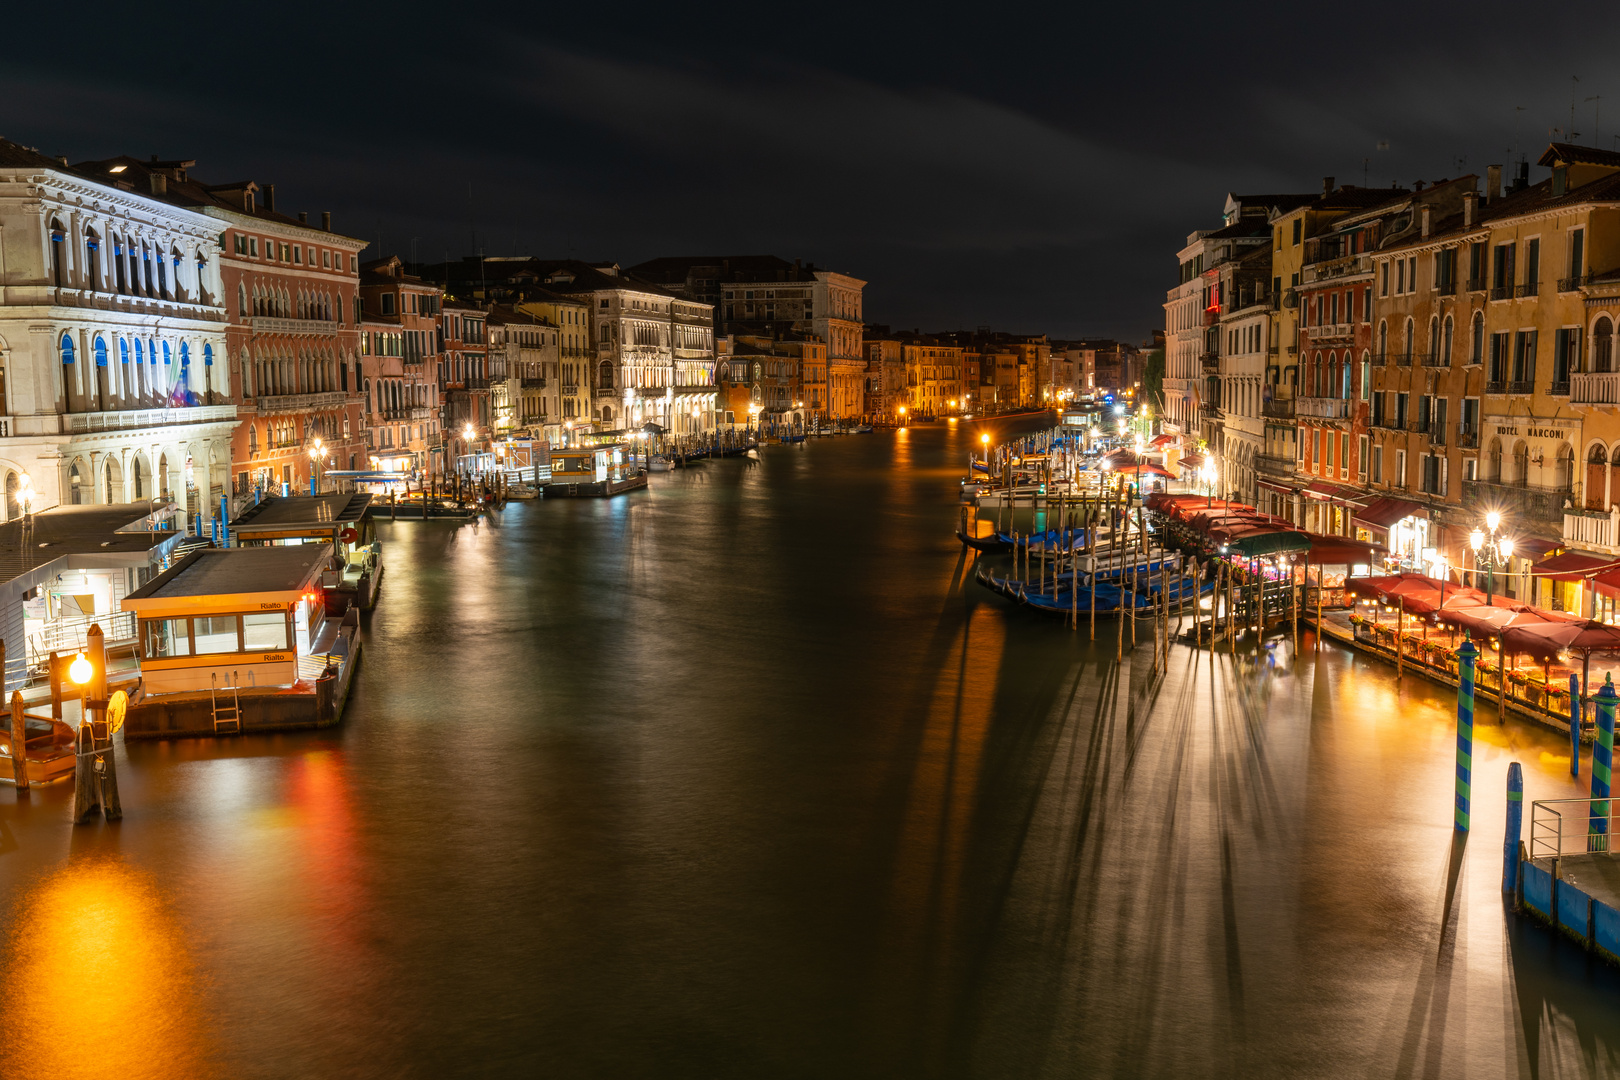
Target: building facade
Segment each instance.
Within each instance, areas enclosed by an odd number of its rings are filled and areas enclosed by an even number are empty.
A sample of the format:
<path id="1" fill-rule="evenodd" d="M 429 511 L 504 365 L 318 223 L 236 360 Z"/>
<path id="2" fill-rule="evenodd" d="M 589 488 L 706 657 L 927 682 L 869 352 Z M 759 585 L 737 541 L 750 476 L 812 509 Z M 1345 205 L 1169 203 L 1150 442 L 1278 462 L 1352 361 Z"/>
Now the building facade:
<path id="1" fill-rule="evenodd" d="M 6 277 L 0 289 L 0 481 L 5 489 L 4 513 L 8 519 L 18 512 L 18 494 L 26 488 L 36 493 L 35 506 L 136 501 L 166 495 L 174 499 L 184 519 L 214 520 L 230 483 L 231 436 L 237 422 L 226 335 L 227 318 L 219 248 L 221 225 L 193 199 L 168 187 L 185 181 L 192 162 L 150 162 L 132 179 L 129 158 L 69 165 L 0 139 L 0 252 Z"/>

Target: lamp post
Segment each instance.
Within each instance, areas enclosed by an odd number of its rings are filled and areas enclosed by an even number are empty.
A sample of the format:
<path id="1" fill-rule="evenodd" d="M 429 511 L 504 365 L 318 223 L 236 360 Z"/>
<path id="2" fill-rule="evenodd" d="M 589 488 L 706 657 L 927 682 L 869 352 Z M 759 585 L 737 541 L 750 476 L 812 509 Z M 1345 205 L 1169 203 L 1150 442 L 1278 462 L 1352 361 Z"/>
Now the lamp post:
<path id="1" fill-rule="evenodd" d="M 1469 543 L 1475 557 L 1476 567 L 1476 584 L 1479 566 L 1483 563 L 1486 570 L 1487 606 L 1492 602 L 1495 570 L 1499 564 L 1505 570 L 1513 553 L 1514 545 L 1510 537 L 1499 536 L 1500 514 L 1493 511 L 1487 514 L 1485 522 L 1487 532 L 1476 527 L 1470 534 Z"/>
<path id="2" fill-rule="evenodd" d="M 987 476 L 989 472 L 989 452 L 990 436 L 988 432 L 981 433 L 980 440 L 983 448 L 984 462 Z"/>
<path id="3" fill-rule="evenodd" d="M 311 462 L 311 496 L 319 495 L 319 466 L 324 453 L 324 446 L 321 438 L 317 437 L 308 451 Z"/>
<path id="4" fill-rule="evenodd" d="M 1206 503 L 1206 509 L 1212 507 L 1213 488 L 1218 478 L 1218 474 L 1212 460 L 1206 459 L 1200 471 L 1201 478 L 1205 481 L 1207 494 Z"/>
<path id="5" fill-rule="evenodd" d="M 898 407 L 898 416 L 900 427 L 905 427 L 905 418 L 907 411 L 906 406 L 902 405 Z"/>

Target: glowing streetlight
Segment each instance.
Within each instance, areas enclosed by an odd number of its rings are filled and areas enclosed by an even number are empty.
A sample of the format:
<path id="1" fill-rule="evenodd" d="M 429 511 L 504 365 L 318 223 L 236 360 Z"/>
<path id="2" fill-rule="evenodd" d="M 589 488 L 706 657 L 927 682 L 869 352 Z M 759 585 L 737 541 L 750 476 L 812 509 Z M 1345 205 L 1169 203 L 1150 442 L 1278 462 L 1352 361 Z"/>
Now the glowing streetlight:
<path id="1" fill-rule="evenodd" d="M 73 682 L 82 687 L 90 681 L 93 673 L 93 669 L 84 652 L 80 651 L 69 666 L 69 676 Z"/>

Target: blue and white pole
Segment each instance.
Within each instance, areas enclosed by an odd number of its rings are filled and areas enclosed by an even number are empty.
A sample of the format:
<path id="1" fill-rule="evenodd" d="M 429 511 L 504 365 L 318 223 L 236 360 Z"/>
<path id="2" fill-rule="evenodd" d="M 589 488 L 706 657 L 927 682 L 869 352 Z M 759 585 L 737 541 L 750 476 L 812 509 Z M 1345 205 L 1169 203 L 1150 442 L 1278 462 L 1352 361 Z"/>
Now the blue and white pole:
<path id="1" fill-rule="evenodd" d="M 1454 828 L 1465 833 L 1470 830 L 1470 808 L 1475 686 L 1475 666 L 1478 650 L 1468 638 L 1458 650 L 1459 670 L 1459 684 L 1457 704 L 1457 745 Z"/>
<path id="2" fill-rule="evenodd" d="M 1580 736 L 1583 708 L 1581 684 L 1579 676 L 1571 672 L 1569 679 L 1571 754 L 1571 773 L 1573 777 L 1579 777 Z"/>
<path id="3" fill-rule="evenodd" d="M 1515 761 L 1510 764 L 1507 776 L 1507 795 L 1506 824 L 1504 841 L 1503 892 L 1511 895 L 1516 893 L 1519 863 L 1519 850 L 1522 837 L 1523 777 L 1521 765 Z"/>
<path id="4" fill-rule="evenodd" d="M 1588 851 L 1608 852 L 1609 802 L 1616 705 L 1620 698 L 1615 689 L 1611 673 L 1606 675 L 1604 685 L 1595 697 L 1597 727 L 1591 770 L 1591 806 L 1589 822 Z"/>

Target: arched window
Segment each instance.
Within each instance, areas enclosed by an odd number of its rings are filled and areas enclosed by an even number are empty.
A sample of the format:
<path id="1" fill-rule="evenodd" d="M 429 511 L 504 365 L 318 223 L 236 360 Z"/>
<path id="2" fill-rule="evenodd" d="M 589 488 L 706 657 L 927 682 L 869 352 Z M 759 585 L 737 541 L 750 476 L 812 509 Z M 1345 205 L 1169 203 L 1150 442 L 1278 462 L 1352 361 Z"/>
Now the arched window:
<path id="1" fill-rule="evenodd" d="M 171 352 L 169 342 L 162 342 L 162 350 L 163 364 L 167 366 L 171 365 Z"/>
<path id="2" fill-rule="evenodd" d="M 1387 322 L 1380 321 L 1378 333 L 1377 351 L 1381 359 L 1387 360 L 1388 354 L 1388 329 Z"/>
<path id="3" fill-rule="evenodd" d="M 66 241 L 66 232 L 59 220 L 53 218 L 50 224 L 51 258 L 53 280 L 55 287 L 62 287 L 64 272 L 63 246 Z"/>
<path id="4" fill-rule="evenodd" d="M 610 390 L 614 389 L 614 384 L 612 364 L 610 361 L 604 361 L 599 366 L 599 375 L 598 388 L 604 390 Z"/>
<path id="5" fill-rule="evenodd" d="M 1443 366 L 1450 366 L 1453 349 L 1454 325 L 1452 316 L 1448 314 L 1444 322 L 1441 346 L 1441 362 Z"/>
<path id="6" fill-rule="evenodd" d="M 1362 356 L 1361 365 L 1360 400 L 1365 401 L 1369 400 L 1369 390 L 1371 382 L 1370 361 L 1370 353 L 1364 350 Z"/>
<path id="7" fill-rule="evenodd" d="M 1510 481 L 1514 485 L 1523 487 L 1527 485 L 1529 460 L 1527 443 L 1521 440 L 1515 443 L 1513 450 L 1513 474 Z"/>
<path id="8" fill-rule="evenodd" d="M 1470 347 L 1469 362 L 1473 364 L 1484 364 L 1484 321 L 1482 313 L 1476 312 L 1471 323 Z"/>
<path id="9" fill-rule="evenodd" d="M 1593 329 L 1593 347 L 1592 351 L 1594 372 L 1608 372 L 1612 370 L 1612 347 L 1613 337 L 1611 320 L 1606 316 L 1600 316 Z"/>
<path id="10" fill-rule="evenodd" d="M 130 360 L 129 348 L 127 339 L 119 338 L 119 348 L 121 364 L 127 366 Z"/>
<path id="11" fill-rule="evenodd" d="M 1603 510 L 1605 506 L 1605 483 L 1608 466 L 1608 456 L 1603 443 L 1594 443 L 1589 452 L 1583 493 L 1585 508 L 1589 510 Z"/>
<path id="12" fill-rule="evenodd" d="M 1440 326 L 1437 318 L 1431 316 L 1429 331 L 1428 352 L 1433 360 L 1438 360 L 1441 354 L 1440 341 Z"/>
<path id="13" fill-rule="evenodd" d="M 101 368 L 107 367 L 108 359 L 108 351 L 104 339 L 98 334 L 93 340 L 93 350 L 96 367 Z"/>
<path id="14" fill-rule="evenodd" d="M 69 478 L 70 498 L 70 504 L 79 505 L 82 501 L 81 490 L 83 479 L 78 465 L 76 461 L 70 468 Z"/>
<path id="15" fill-rule="evenodd" d="M 64 333 L 61 338 L 60 347 L 62 365 L 72 365 L 75 361 L 75 352 L 72 339 L 69 334 Z"/>
<path id="16" fill-rule="evenodd" d="M 245 284 L 239 282 L 238 291 L 238 311 L 240 316 L 246 317 L 249 313 L 247 303 L 247 294 Z"/>
<path id="17" fill-rule="evenodd" d="M 1557 451 L 1555 479 L 1556 490 L 1567 492 L 1572 490 L 1574 467 L 1574 450 L 1568 443 L 1562 443 Z"/>
<path id="18" fill-rule="evenodd" d="M 1414 342 L 1414 319 L 1408 318 L 1405 323 L 1404 348 L 1404 355 L 1407 364 L 1410 364 L 1413 352 Z"/>
<path id="19" fill-rule="evenodd" d="M 88 288 L 94 291 L 99 291 L 103 285 L 100 273 L 99 248 L 99 238 L 95 230 L 87 228 L 85 236 L 86 258 L 86 283 Z"/>
<path id="20" fill-rule="evenodd" d="M 6 520 L 11 520 L 21 515 L 21 510 L 17 496 L 20 486 L 18 474 L 8 470 L 5 481 L 5 501 L 4 508 Z"/>
<path id="21" fill-rule="evenodd" d="M 1502 475 L 1502 446 L 1499 438 L 1493 438 L 1487 450 L 1486 459 L 1487 479 L 1496 482 L 1501 482 L 1506 479 Z"/>

